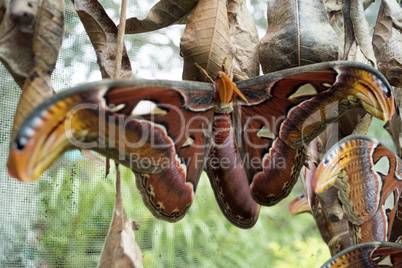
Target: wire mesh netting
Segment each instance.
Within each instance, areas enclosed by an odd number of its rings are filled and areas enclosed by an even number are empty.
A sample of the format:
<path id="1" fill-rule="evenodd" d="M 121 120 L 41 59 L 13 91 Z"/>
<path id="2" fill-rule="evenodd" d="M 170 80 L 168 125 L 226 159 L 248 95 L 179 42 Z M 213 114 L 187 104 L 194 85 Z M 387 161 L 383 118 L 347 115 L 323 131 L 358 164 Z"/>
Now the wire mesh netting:
<path id="1" fill-rule="evenodd" d="M 21 90 L 2 64 L 0 70 L 0 105 L 1 109 L 0 124 L 0 173 L 0 267 L 96 267 L 111 220 L 115 197 L 115 170 L 106 176 L 106 166 L 83 158 L 78 150 L 65 153 L 36 182 L 22 183 L 8 175 L 6 165 L 14 115 Z M 144 255 L 144 267 L 266 267 L 268 263 L 276 267 L 310 267 L 317 266 L 329 258 L 329 251 L 320 238 L 313 219 L 310 215 L 302 215 L 293 218 L 288 212 L 287 204 L 303 189 L 298 185 L 290 196 L 275 207 L 263 208 L 258 223 L 251 230 L 242 230 L 233 226 L 224 218 L 217 205 L 207 177 L 203 175 L 192 205 L 186 217 L 177 223 L 169 223 L 155 219 L 143 203 L 140 194 L 136 188 L 134 176 L 128 168 L 122 168 L 122 180 L 123 203 L 129 219 L 137 221 L 142 227 L 136 233 L 136 239 Z M 133 69 L 134 77 L 154 79 L 180 79 L 182 64 L 178 49 L 178 45 L 183 26 L 174 26 L 166 30 L 161 30 L 151 34 L 142 34 L 126 37 L 125 41 Z M 101 79 L 94 50 L 71 2 L 66 0 L 65 25 L 65 34 L 62 48 L 57 65 L 52 77 L 53 86 L 57 92 L 82 83 Z M 119 1 L 101 1 L 110 16 L 117 22 Z M 144 13 L 153 5 L 151 1 L 142 6 L 131 4 L 127 14 Z"/>

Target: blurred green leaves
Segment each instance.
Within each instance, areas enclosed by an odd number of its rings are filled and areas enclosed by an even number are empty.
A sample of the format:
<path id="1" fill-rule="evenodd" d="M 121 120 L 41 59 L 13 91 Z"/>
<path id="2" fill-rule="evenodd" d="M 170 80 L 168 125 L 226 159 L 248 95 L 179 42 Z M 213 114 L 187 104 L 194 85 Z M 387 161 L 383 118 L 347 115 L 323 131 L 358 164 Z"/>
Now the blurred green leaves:
<path id="1" fill-rule="evenodd" d="M 301 185 L 297 185 L 294 194 L 274 207 L 262 207 L 259 222 L 251 229 L 247 230 L 240 229 L 230 224 L 220 211 L 206 176 L 202 176 L 193 204 L 185 218 L 177 223 L 169 223 L 155 219 L 144 205 L 135 185 L 135 178 L 130 169 L 121 167 L 123 202 L 129 219 L 138 221 L 142 228 L 135 232 L 137 242 L 143 250 L 145 267 L 265 267 L 269 264 L 275 267 L 313 267 L 325 262 L 330 257 L 328 248 L 321 239 L 311 215 L 306 214 L 293 217 L 288 211 L 287 205 L 301 189 Z M 55 175 L 49 179 L 40 179 L 41 205 L 40 212 L 43 216 L 36 225 L 39 230 L 38 239 L 39 262 L 51 266 L 78 267 L 92 267 L 96 266 L 109 226 L 113 210 L 115 190 L 114 185 L 115 174 L 114 170 L 105 178 L 104 167 L 87 160 L 67 161 L 69 165 L 57 170 Z"/>

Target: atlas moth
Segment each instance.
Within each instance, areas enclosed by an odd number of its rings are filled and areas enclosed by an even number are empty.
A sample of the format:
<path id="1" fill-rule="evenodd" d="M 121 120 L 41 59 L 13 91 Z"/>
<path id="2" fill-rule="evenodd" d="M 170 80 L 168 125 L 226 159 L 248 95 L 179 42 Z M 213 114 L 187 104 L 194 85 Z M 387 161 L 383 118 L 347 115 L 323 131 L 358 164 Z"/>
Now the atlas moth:
<path id="1" fill-rule="evenodd" d="M 204 169 L 210 180 L 217 201 L 225 217 L 233 224 L 241 228 L 250 228 L 256 223 L 261 205 L 274 205 L 289 194 L 297 179 L 305 157 L 304 146 L 325 129 L 326 125 L 336 120 L 347 110 L 361 106 L 380 120 L 389 120 L 394 112 L 394 100 L 389 83 L 379 72 L 368 66 L 353 62 L 329 62 L 289 69 L 233 83 L 224 72 L 217 77 L 214 84 L 188 81 L 144 80 L 139 79 L 123 80 L 104 80 L 78 86 L 59 93 L 41 105 L 28 116 L 11 143 L 8 164 L 9 174 L 23 181 L 35 180 L 47 169 L 56 158 L 66 151 L 84 146 L 110 158 L 132 169 L 136 176 L 136 183 L 147 206 L 157 218 L 173 222 L 183 218 L 193 201 L 201 173 Z M 132 113 L 141 101 L 148 101 L 155 104 L 155 109 L 150 113 L 138 115 Z"/>

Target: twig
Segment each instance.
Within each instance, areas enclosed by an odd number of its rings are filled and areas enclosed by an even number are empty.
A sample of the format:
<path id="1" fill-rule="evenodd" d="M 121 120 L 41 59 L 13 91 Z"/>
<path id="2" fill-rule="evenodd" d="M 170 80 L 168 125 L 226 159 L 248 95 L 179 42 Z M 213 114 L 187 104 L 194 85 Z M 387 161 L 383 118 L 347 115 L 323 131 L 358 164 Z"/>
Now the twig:
<path id="1" fill-rule="evenodd" d="M 122 213 L 123 209 L 122 205 L 121 192 L 121 179 L 120 174 L 119 165 L 116 161 L 115 163 L 116 175 L 116 206 L 115 208 L 119 210 L 119 213 Z"/>
<path id="2" fill-rule="evenodd" d="M 118 26 L 117 43 L 117 48 L 115 62 L 115 66 L 113 78 L 119 78 L 121 69 L 122 57 L 124 42 L 125 28 L 126 22 L 126 18 L 127 0 L 122 0 L 122 3 L 120 13 L 120 22 Z M 106 161 L 106 177 L 109 173 L 110 169 L 110 164 L 109 162 L 110 160 L 107 156 Z M 120 191 L 120 180 L 119 178 L 119 182 L 117 185 L 117 179 L 116 181 L 116 195 L 121 192 Z M 116 163 L 116 171 L 119 172 L 118 170 L 118 166 Z M 119 188 L 118 190 L 117 188 L 118 186 Z"/>
<path id="3" fill-rule="evenodd" d="M 117 48 L 115 66 L 114 78 L 119 78 L 121 68 L 122 56 L 124 41 L 126 18 L 127 0 L 122 0 L 122 3 L 120 13 L 120 22 L 118 26 L 117 44 Z"/>

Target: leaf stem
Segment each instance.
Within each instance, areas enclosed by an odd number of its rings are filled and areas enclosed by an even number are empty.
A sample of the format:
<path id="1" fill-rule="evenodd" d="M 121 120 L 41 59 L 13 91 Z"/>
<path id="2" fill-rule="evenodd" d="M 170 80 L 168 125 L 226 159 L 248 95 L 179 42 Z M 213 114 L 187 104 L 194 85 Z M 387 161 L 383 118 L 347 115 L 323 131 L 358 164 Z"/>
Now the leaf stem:
<path id="1" fill-rule="evenodd" d="M 118 26 L 117 44 L 117 48 L 115 66 L 114 78 L 119 78 L 121 67 L 122 60 L 122 56 L 124 41 L 125 28 L 126 22 L 126 18 L 127 0 L 122 0 L 122 3 L 120 13 L 120 22 Z"/>

